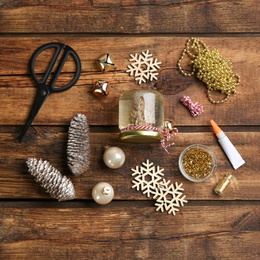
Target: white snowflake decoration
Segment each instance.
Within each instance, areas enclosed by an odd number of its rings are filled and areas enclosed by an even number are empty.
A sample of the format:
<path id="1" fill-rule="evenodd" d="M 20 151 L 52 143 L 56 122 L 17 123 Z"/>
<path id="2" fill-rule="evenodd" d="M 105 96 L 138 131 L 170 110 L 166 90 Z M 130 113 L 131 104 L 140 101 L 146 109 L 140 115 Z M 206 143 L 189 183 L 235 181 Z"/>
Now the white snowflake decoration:
<path id="1" fill-rule="evenodd" d="M 143 166 L 138 167 L 137 165 L 135 169 L 130 169 L 133 171 L 132 176 L 135 176 L 133 181 L 132 182 L 134 185 L 131 187 L 137 189 L 138 192 L 140 190 L 149 197 L 155 194 L 155 191 L 158 183 L 162 178 L 164 169 L 159 167 L 158 165 L 156 168 L 152 162 L 150 163 L 148 159 L 147 161 L 142 163 Z"/>
<path id="2" fill-rule="evenodd" d="M 146 162 L 142 162 L 142 166 L 130 169 L 133 171 L 132 176 L 134 176 L 132 188 L 136 188 L 137 191 L 141 190 L 147 197 L 153 196 L 153 199 L 156 199 L 155 207 L 156 205 L 156 211 L 167 212 L 171 214 L 175 215 L 178 210 L 179 212 L 179 207 L 184 205 L 184 203 L 187 203 L 186 197 L 183 193 L 182 182 L 180 185 L 175 181 L 175 186 L 164 178 L 163 179 L 164 174 L 163 173 L 164 169 L 159 167 L 154 166 L 153 162 L 150 162 L 147 158 Z"/>
<path id="3" fill-rule="evenodd" d="M 134 54 L 130 54 L 131 59 L 128 61 L 132 62 L 134 62 L 129 65 L 128 66 L 128 70 L 125 72 L 129 72 L 131 76 L 135 76 L 135 80 L 138 81 L 139 84 L 155 80 L 157 80 L 157 75 L 159 74 L 155 72 L 161 67 L 158 65 L 162 63 L 157 60 L 152 58 L 153 55 L 147 50 L 146 52 L 142 52 L 139 56 L 137 53 L 133 55 Z"/>
<path id="4" fill-rule="evenodd" d="M 187 200 L 185 200 L 186 196 L 183 193 L 182 183 L 178 184 L 179 183 L 175 182 L 175 186 L 174 188 L 174 184 L 170 183 L 170 181 L 166 181 L 164 178 L 158 185 L 158 187 L 153 197 L 156 201 L 155 206 L 157 206 L 156 212 L 157 211 L 165 212 L 163 211 L 166 210 L 170 215 L 172 212 L 173 216 L 178 211 L 180 206 L 184 206 L 184 203 L 187 203 Z"/>

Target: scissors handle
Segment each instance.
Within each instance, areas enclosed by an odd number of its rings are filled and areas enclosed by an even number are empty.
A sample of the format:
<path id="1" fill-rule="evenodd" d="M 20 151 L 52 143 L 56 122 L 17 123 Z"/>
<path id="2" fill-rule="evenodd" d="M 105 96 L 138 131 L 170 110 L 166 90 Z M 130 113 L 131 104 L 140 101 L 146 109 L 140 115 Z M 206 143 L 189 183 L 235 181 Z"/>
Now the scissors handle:
<path id="1" fill-rule="evenodd" d="M 30 63 L 30 70 L 32 77 L 35 82 L 37 86 L 37 90 L 34 103 L 32 107 L 29 115 L 20 135 L 19 139 L 20 143 L 23 139 L 28 129 L 31 125 L 33 121 L 46 99 L 51 93 L 64 91 L 72 87 L 77 81 L 80 75 L 81 71 L 81 63 L 79 58 L 77 54 L 71 47 L 59 42 L 53 42 L 44 45 L 37 49 L 32 56 Z M 73 56 L 76 66 L 76 71 L 74 77 L 67 85 L 57 88 L 54 87 L 55 84 L 69 55 Z M 55 52 L 52 58 L 42 79 L 39 79 L 36 74 L 34 69 L 36 60 L 40 53 L 50 48 L 54 48 Z M 52 72 L 54 66 L 57 60 L 61 53 L 63 52 L 61 57 L 49 82 L 47 81 Z"/>
<path id="2" fill-rule="evenodd" d="M 30 70 L 32 77 L 37 85 L 41 85 L 45 84 L 48 86 L 50 93 L 55 92 L 61 92 L 67 90 L 73 86 L 77 81 L 80 75 L 81 71 L 81 63 L 79 57 L 75 51 L 69 46 L 62 43 L 57 42 L 53 42 L 44 45 L 40 47 L 36 50 L 32 56 L 30 63 Z M 76 66 L 76 71 L 74 77 L 67 85 L 57 88 L 54 87 L 56 82 L 69 55 L 71 55 L 73 58 L 75 62 Z M 42 79 L 39 79 L 36 74 L 34 69 L 35 67 L 35 62 L 38 56 L 44 51 L 50 48 L 55 48 L 55 52 L 52 58 Z M 59 56 L 63 50 L 64 50 L 63 54 L 59 62 L 57 67 L 54 72 L 53 76 L 48 84 L 47 85 L 47 81 Z"/>

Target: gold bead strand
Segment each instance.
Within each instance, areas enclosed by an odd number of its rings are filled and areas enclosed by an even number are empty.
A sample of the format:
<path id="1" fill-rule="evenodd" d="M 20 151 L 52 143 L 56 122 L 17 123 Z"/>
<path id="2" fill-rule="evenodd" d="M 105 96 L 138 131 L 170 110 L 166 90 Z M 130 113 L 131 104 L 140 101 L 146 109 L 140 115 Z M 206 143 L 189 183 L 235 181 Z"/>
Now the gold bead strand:
<path id="1" fill-rule="evenodd" d="M 183 75 L 188 76 L 193 76 L 196 71 L 196 76 L 203 82 L 207 85 L 207 92 L 208 98 L 213 104 L 217 104 L 222 103 L 226 101 L 230 98 L 231 93 L 236 93 L 235 87 L 240 84 L 240 79 L 239 75 L 233 73 L 232 68 L 232 64 L 230 60 L 223 57 L 221 55 L 215 47 L 212 51 L 209 50 L 204 42 L 198 39 L 190 38 L 187 42 L 180 59 L 177 64 L 180 71 Z M 182 68 L 180 64 L 186 55 L 194 59 L 191 61 L 192 69 L 192 73 L 186 73 Z M 219 91 L 227 96 L 221 100 L 217 101 L 213 99 L 211 95 L 211 91 Z"/>
<path id="2" fill-rule="evenodd" d="M 181 63 L 183 59 L 184 59 L 186 55 L 192 58 L 195 58 L 195 55 L 191 54 L 189 51 L 189 47 L 190 41 L 194 38 L 191 38 L 187 41 L 186 46 L 183 51 L 180 58 L 177 63 L 177 65 L 180 71 L 184 76 L 189 77 L 193 75 L 194 75 L 195 71 L 195 69 L 192 63 L 192 60 L 191 63 L 192 71 L 190 73 L 186 73 L 182 67 L 181 68 Z"/>

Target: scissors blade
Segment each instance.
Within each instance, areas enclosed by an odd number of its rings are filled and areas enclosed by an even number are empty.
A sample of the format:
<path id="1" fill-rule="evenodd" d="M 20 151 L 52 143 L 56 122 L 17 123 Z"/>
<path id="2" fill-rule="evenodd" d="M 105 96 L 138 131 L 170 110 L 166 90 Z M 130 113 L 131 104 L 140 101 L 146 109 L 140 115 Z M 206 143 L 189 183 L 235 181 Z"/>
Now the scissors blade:
<path id="1" fill-rule="evenodd" d="M 27 120 L 23 128 L 19 137 L 19 142 L 22 142 L 27 131 L 31 125 L 33 121 L 40 109 L 43 104 L 50 93 L 50 92 L 47 86 L 45 84 L 40 86 L 37 89 L 35 100 Z"/>

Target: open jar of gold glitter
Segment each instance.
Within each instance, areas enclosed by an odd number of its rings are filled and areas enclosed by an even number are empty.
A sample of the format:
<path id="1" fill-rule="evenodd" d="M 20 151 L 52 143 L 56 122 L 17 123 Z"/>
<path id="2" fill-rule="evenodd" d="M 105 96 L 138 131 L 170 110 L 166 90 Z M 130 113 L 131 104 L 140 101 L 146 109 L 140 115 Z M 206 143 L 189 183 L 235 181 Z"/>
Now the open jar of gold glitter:
<path id="1" fill-rule="evenodd" d="M 181 154 L 179 158 L 179 168 L 183 176 L 187 179 L 193 182 L 203 182 L 209 179 L 214 173 L 216 169 L 217 165 L 216 157 L 213 151 L 208 147 L 204 145 L 198 144 L 193 144 L 195 145 L 188 146 Z"/>

